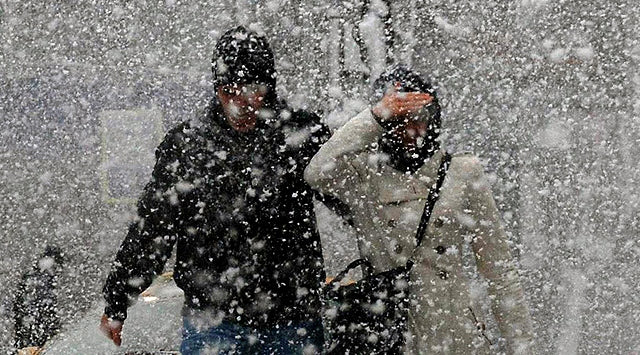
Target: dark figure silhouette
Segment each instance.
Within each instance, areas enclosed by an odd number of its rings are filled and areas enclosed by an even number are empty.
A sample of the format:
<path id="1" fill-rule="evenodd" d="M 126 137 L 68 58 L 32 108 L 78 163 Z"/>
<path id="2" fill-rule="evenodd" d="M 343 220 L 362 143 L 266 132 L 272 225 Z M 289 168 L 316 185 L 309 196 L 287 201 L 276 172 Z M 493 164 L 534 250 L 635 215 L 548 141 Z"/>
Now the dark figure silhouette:
<path id="1" fill-rule="evenodd" d="M 60 324 L 57 309 L 57 280 L 63 261 L 63 254 L 58 247 L 47 246 L 44 252 L 31 269 L 23 274 L 18 287 L 13 309 L 15 324 L 15 345 L 17 349 L 28 347 L 42 347 L 59 329 Z"/>

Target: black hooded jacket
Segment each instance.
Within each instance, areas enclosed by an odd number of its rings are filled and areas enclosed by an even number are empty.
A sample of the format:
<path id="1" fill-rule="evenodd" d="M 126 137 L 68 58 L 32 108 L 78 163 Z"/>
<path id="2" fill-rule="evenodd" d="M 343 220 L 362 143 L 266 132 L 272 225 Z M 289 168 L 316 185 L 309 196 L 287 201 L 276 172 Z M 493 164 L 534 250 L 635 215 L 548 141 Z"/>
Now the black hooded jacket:
<path id="1" fill-rule="evenodd" d="M 186 309 L 211 309 L 224 312 L 227 317 L 244 325 L 256 327 L 270 326 L 287 321 L 302 321 L 319 317 L 319 290 L 324 281 L 322 253 L 313 207 L 313 192 L 303 179 L 303 170 L 329 134 L 316 115 L 300 111 L 291 112 L 282 104 L 276 104 L 274 119 L 260 121 L 260 126 L 245 134 L 236 132 L 225 123 L 220 104 L 214 99 L 204 118 L 181 124 L 171 130 L 156 151 L 157 160 L 152 176 L 138 203 L 138 220 L 132 224 L 119 250 L 103 290 L 107 305 L 105 312 L 111 318 L 123 320 L 130 302 L 151 283 L 153 276 L 160 274 L 176 243 L 177 251 L 174 278 L 179 287 L 184 290 Z"/>

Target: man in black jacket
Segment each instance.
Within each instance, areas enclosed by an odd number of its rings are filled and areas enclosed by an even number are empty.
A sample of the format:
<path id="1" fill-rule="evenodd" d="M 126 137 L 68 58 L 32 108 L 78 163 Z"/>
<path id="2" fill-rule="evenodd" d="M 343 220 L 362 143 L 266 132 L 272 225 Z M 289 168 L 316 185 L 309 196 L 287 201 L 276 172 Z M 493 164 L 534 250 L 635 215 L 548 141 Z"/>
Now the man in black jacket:
<path id="1" fill-rule="evenodd" d="M 329 135 L 314 114 L 290 110 L 275 96 L 276 75 L 272 50 L 264 38 L 241 27 L 226 32 L 218 42 L 213 64 L 216 94 L 203 117 L 183 123 L 170 130 L 156 152 L 157 161 L 152 176 L 138 203 L 138 219 L 132 224 L 119 250 L 103 290 L 107 304 L 101 325 L 102 329 L 118 346 L 128 304 L 161 273 L 175 243 L 178 251 L 173 279 L 185 291 L 183 353 L 196 353 L 205 348 L 234 353 L 294 353 L 321 348 L 323 339 L 320 312 L 319 290 L 324 280 L 322 253 L 313 210 L 313 192 L 303 180 L 303 171 L 310 159 Z"/>

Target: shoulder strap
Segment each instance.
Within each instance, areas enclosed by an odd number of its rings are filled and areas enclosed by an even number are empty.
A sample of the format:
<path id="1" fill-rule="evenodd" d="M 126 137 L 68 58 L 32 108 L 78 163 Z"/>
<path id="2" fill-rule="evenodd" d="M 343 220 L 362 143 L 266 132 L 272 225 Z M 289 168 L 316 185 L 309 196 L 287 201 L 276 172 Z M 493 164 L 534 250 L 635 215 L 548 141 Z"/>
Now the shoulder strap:
<path id="1" fill-rule="evenodd" d="M 363 275 L 373 275 L 373 267 L 371 263 L 366 259 L 362 258 L 356 260 L 352 262 L 342 271 L 333 279 L 326 285 L 329 287 L 333 287 L 333 284 L 340 283 L 345 276 L 346 276 L 349 271 L 359 266 L 364 266 L 363 271 Z"/>
<path id="2" fill-rule="evenodd" d="M 413 256 L 422 243 L 435 204 L 438 199 L 441 187 L 442 187 L 448 169 L 451 161 L 451 156 L 446 150 L 442 158 L 440 166 L 438 170 L 438 178 L 436 182 L 430 190 L 416 234 L 417 245 L 412 254 L 410 259 L 407 262 L 407 269 L 411 268 L 413 264 Z"/>
<path id="3" fill-rule="evenodd" d="M 430 190 L 416 235 L 417 245 L 406 264 L 405 270 L 408 272 L 413 267 L 413 256 L 421 244 L 433 209 L 438 198 L 440 190 L 443 184 L 451 159 L 451 155 L 447 152 L 445 152 L 442 158 L 440 166 L 438 170 L 438 179 Z M 351 269 L 363 265 L 367 268 L 362 271 L 371 276 L 373 268 L 369 261 L 365 259 L 358 259 L 352 262 L 329 283 L 329 287 L 341 281 Z"/>

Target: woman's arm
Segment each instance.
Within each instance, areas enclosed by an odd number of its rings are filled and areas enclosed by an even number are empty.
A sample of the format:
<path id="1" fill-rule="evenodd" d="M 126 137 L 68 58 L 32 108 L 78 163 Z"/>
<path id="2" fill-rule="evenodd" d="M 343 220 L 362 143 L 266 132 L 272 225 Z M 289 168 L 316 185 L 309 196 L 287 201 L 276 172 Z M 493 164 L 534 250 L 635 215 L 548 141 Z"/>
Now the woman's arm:
<path id="1" fill-rule="evenodd" d="M 353 166 L 353 159 L 359 153 L 364 151 L 372 144 L 377 142 L 383 131 L 381 127 L 372 116 L 371 111 L 367 109 L 350 120 L 333 135 L 319 150 L 306 168 L 304 176 L 306 181 L 315 189 L 324 194 L 334 196 L 347 203 L 351 200 L 359 197 L 355 192 L 362 179 L 359 171 Z"/>
<path id="2" fill-rule="evenodd" d="M 507 341 L 510 353 L 517 354 L 532 354 L 532 326 L 529 312 L 519 280 L 518 274 L 509 247 L 506 236 L 500 222 L 499 213 L 492 195 L 490 186 L 484 174 L 482 165 L 476 157 L 464 157 L 462 169 L 469 178 L 467 189 L 470 216 L 474 222 L 471 228 L 473 236 L 472 245 L 479 273 L 488 280 L 488 290 L 491 300 L 491 306 L 503 338 Z"/>

